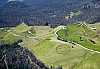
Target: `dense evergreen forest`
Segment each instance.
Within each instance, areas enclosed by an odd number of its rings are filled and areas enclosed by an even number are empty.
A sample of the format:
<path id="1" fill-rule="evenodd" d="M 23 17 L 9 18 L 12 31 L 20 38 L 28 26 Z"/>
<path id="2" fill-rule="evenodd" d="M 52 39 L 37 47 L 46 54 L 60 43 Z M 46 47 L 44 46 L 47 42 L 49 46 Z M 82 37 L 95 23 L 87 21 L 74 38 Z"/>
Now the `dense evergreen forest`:
<path id="1" fill-rule="evenodd" d="M 65 25 L 69 23 L 73 23 L 81 21 L 87 21 L 89 23 L 99 22 L 100 21 L 99 17 L 100 19 L 100 12 L 99 14 L 100 8 L 100 1 L 98 0 L 73 0 L 75 1 L 71 0 L 70 1 L 68 0 L 63 0 L 65 1 L 59 0 L 42 0 L 44 1 L 38 0 L 32 0 L 26 1 L 28 0 L 19 1 L 21 0 L 11 1 L 1 0 L 0 3 L 1 3 L 0 8 L 0 25 L 1 27 L 10 26 L 15 26 L 21 23 L 22 22 L 24 22 L 29 25 L 54 25 L 52 26 L 59 25 Z"/>

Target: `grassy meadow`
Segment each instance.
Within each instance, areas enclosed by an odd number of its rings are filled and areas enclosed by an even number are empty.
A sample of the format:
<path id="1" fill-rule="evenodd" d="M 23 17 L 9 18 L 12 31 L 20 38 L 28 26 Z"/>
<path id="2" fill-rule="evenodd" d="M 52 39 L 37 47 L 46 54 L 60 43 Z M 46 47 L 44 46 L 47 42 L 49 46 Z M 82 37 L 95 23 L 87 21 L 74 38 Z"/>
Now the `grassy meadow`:
<path id="1" fill-rule="evenodd" d="M 22 39 L 23 41 L 22 45 L 21 43 L 20 45 L 26 48 L 27 48 L 36 55 L 38 59 L 39 59 L 48 65 L 51 65 L 55 67 L 60 65 L 64 68 L 62 69 L 100 69 L 100 54 L 92 51 L 90 51 L 81 47 L 82 46 L 87 48 L 92 49 L 90 50 L 100 51 L 100 44 L 99 36 L 97 36 L 97 34 L 98 28 L 95 30 L 92 29 L 92 27 L 96 27 L 98 26 L 91 25 L 87 25 L 89 26 L 82 24 L 73 24 L 66 26 L 66 28 L 65 29 L 61 29 L 56 32 L 56 33 L 61 40 L 58 40 L 56 35 L 55 34 L 54 29 L 49 27 L 50 26 L 33 26 L 35 27 L 25 25 L 23 22 L 22 24 L 14 28 L 10 28 L 5 30 L 5 27 L 4 29 L 0 29 L 0 34 L 3 34 L 0 37 L 0 42 L 3 43 L 9 43 L 9 44 L 14 42 L 19 39 Z M 95 45 L 93 42 L 90 41 L 95 41 Z M 74 44 L 72 43 L 73 42 L 78 44 L 76 44 Z M 76 45 L 79 44 L 80 46 Z M 67 41 L 71 41 L 69 42 L 67 42 Z"/>

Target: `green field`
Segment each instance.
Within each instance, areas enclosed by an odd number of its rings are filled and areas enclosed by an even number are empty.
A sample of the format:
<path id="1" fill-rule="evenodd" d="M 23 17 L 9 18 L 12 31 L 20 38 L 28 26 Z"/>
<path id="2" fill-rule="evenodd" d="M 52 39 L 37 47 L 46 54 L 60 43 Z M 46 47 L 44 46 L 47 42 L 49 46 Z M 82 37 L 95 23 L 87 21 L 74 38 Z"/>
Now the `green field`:
<path id="1" fill-rule="evenodd" d="M 100 45 L 99 36 L 97 36 L 99 33 L 98 34 L 96 30 L 92 30 L 92 28 L 87 25 L 82 24 L 84 25 L 76 24 L 72 24 L 68 26 L 67 25 L 66 29 L 61 29 L 57 32 L 58 38 L 63 40 L 68 41 L 74 42 L 83 46 L 89 49 L 96 51 L 100 51 Z"/>
<path id="2" fill-rule="evenodd" d="M 4 28 L 2 31 L 0 28 L 0 34 L 4 34 L 0 40 L 0 41 L 5 40 L 7 40 L 3 43 L 9 43 L 9 44 L 14 42 L 15 41 L 19 39 L 22 39 L 23 41 L 24 42 L 20 45 L 27 48 L 36 55 L 38 59 L 39 59 L 46 64 L 50 66 L 52 66 L 51 65 L 55 67 L 60 65 L 64 68 L 62 69 L 100 69 L 100 63 L 99 65 L 100 59 L 100 54 L 92 51 L 87 50 L 77 45 L 75 45 L 71 43 L 58 40 L 56 35 L 54 29 L 49 27 L 50 26 L 36 26 L 32 27 L 25 25 L 22 24 L 14 28 L 9 28 L 10 31 L 7 32 L 8 28 L 5 32 Z M 57 32 L 58 36 L 64 40 L 72 41 L 77 42 L 81 45 L 85 47 L 90 48 L 94 50 L 100 50 L 98 49 L 100 45 L 99 44 L 99 36 L 97 40 L 96 33 L 96 31 L 91 29 L 92 28 L 84 26 L 80 27 L 80 25 L 73 24 L 66 27 L 66 29 L 62 29 Z M 87 39 L 95 38 L 96 42 L 96 44 L 94 44 Z M 97 48 L 91 47 L 87 47 L 92 45 L 94 46 L 98 46 Z M 82 37 L 82 42 L 80 41 L 80 37 Z M 86 32 L 88 33 L 83 33 Z M 79 31 L 76 31 L 77 30 Z"/>

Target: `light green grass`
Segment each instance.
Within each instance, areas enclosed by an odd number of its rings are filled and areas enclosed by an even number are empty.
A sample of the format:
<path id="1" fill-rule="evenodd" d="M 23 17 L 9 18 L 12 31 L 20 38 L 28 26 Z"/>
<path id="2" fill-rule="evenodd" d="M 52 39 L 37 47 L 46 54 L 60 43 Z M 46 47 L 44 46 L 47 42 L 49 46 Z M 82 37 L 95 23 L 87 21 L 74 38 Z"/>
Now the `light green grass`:
<path id="1" fill-rule="evenodd" d="M 38 38 L 38 39 L 31 40 L 33 39 L 26 39 L 25 44 L 26 42 L 25 46 L 26 45 L 25 47 L 29 48 L 30 50 L 31 51 L 36 55 L 38 59 L 39 59 L 45 63 L 49 65 L 55 66 L 62 65 L 64 69 L 74 69 L 81 68 L 78 66 L 82 64 L 81 63 L 87 59 L 84 58 L 87 58 L 93 55 L 95 53 L 92 53 L 78 46 L 73 47 L 75 48 L 70 47 L 73 45 L 69 45 L 58 42 L 52 41 L 49 39 L 48 41 L 48 37 L 45 37 L 41 39 Z M 44 34 L 45 34 L 44 31 L 46 30 L 42 31 L 44 30 L 40 31 L 41 32 Z M 99 57 L 95 57 L 94 55 L 95 60 L 96 58 L 100 58 Z M 48 36 L 52 34 L 53 34 L 52 32 L 51 34 L 49 33 L 50 34 L 46 36 Z M 78 38 L 76 37 L 72 36 L 76 39 Z M 43 34 L 38 34 L 38 35 L 42 35 Z M 83 69 L 86 67 L 82 67 Z M 53 38 L 52 35 L 51 38 Z M 37 29 L 39 30 L 39 28 Z M 39 33 L 39 31 L 37 32 Z M 99 67 L 98 65 L 97 67 Z"/>
<path id="2" fill-rule="evenodd" d="M 100 63 L 99 65 L 100 59 L 99 60 L 100 54 L 94 54 L 92 55 L 85 59 L 85 60 L 75 67 L 75 69 L 100 69 Z M 97 58 L 99 59 L 96 59 Z"/>
<path id="3" fill-rule="evenodd" d="M 23 23 L 19 25 L 15 28 L 15 32 L 17 33 L 21 33 L 25 32 L 31 28 L 27 25 Z"/>
<path id="4" fill-rule="evenodd" d="M 60 65 L 64 68 L 62 69 L 100 69 L 99 63 L 100 61 L 100 54 L 97 54 L 93 52 L 88 51 L 84 49 L 83 48 L 76 45 L 61 43 L 62 42 L 53 41 L 51 40 L 55 39 L 56 36 L 52 32 L 53 29 L 49 28 L 51 27 L 46 27 L 40 26 L 42 27 L 38 26 L 40 27 L 36 26 L 38 27 L 34 27 L 35 31 L 36 31 L 36 38 L 31 38 L 25 37 L 25 34 L 28 36 L 29 34 L 26 34 L 27 33 L 28 32 L 24 32 L 28 30 L 21 31 L 20 34 L 18 32 L 17 34 L 18 35 L 21 35 L 19 36 L 23 41 L 24 45 L 21 46 L 28 48 L 31 52 L 35 54 L 37 58 L 41 60 L 43 62 L 50 66 L 51 65 L 56 67 L 56 66 Z M 88 37 L 86 34 L 85 36 L 83 30 L 84 31 L 85 31 L 84 28 L 83 28 L 78 25 L 71 25 L 69 26 L 68 27 L 66 31 L 66 29 L 62 31 L 62 30 L 58 33 L 62 34 L 59 36 L 63 37 L 62 36 L 66 38 L 62 38 L 65 39 L 67 39 L 71 41 L 78 41 L 82 46 L 82 44 L 88 46 L 92 43 L 90 41 L 89 43 L 87 39 Z M 7 33 L 4 37 L 5 41 L 6 40 L 12 41 L 17 40 L 15 36 L 12 34 L 16 34 L 17 33 L 14 33 L 16 32 L 12 30 L 8 33 L 7 31 Z M 81 38 L 85 41 L 82 42 L 79 42 L 80 40 L 79 36 L 84 35 L 84 37 Z M 69 37 L 66 37 L 66 35 L 70 34 Z M 89 33 L 94 33 L 94 30 L 93 32 L 89 31 L 91 32 Z M 21 30 L 16 30 L 19 32 Z M 90 37 L 91 39 L 94 35 Z M 98 44 L 99 46 L 99 42 L 98 40 Z M 89 34 L 88 34 L 89 36 L 91 35 Z M 71 47 L 74 46 L 74 48 Z M 35 37 L 35 36 L 31 36 L 34 37 Z M 70 30 L 71 28 L 71 32 Z M 68 31 L 70 32 L 67 32 Z M 77 34 L 79 35 L 76 35 Z"/>
<path id="5" fill-rule="evenodd" d="M 60 39 L 67 40 L 67 41 L 72 41 L 72 42 L 75 42 L 85 47 L 91 49 L 91 50 L 100 51 L 100 41 L 96 41 L 94 40 L 95 44 L 89 40 L 93 40 L 93 37 L 96 36 L 96 31 L 92 30 L 91 28 L 88 27 L 88 26 L 81 26 L 76 24 L 69 25 L 66 29 L 62 29 L 57 32 L 58 36 Z M 80 38 L 82 38 L 80 39 Z M 81 40 L 82 39 L 82 40 Z"/>
<path id="6" fill-rule="evenodd" d="M 22 39 L 20 37 L 12 35 L 15 33 L 10 32 L 4 36 L 2 40 L 3 40 L 5 44 L 11 44 L 15 42 L 20 39 Z"/>

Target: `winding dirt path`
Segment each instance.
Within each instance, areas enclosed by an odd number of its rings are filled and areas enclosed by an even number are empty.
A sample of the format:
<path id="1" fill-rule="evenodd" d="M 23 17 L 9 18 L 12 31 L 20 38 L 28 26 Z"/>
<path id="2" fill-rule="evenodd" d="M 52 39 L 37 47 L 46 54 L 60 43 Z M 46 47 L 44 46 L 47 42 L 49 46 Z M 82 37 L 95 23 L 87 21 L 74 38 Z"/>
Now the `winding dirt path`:
<path id="1" fill-rule="evenodd" d="M 77 46 L 79 46 L 89 51 L 95 52 L 96 53 L 100 53 L 99 51 L 92 50 L 85 47 L 81 45 L 74 42 L 73 43 Z M 65 29 L 65 26 L 60 26 L 56 28 L 54 32 L 55 32 L 55 36 L 58 37 L 58 35 L 56 34 L 59 30 L 64 29 Z M 71 41 L 66 42 L 59 40 L 53 40 L 59 42 L 66 44 L 71 44 L 72 46 L 72 43 L 68 43 Z"/>

